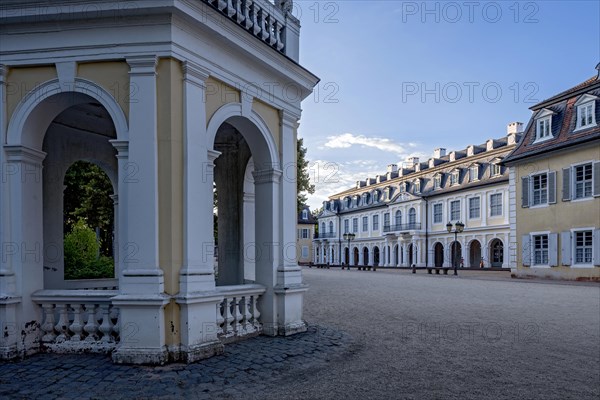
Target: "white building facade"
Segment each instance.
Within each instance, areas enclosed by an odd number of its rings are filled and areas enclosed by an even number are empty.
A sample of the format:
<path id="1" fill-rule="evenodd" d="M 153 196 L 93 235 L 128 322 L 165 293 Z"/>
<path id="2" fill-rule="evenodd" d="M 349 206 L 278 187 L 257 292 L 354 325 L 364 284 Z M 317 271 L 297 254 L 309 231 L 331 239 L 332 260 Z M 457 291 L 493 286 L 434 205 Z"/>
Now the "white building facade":
<path id="1" fill-rule="evenodd" d="M 115 362 L 160 364 L 171 361 L 193 361 L 221 353 L 226 343 L 258 334 L 287 335 L 306 330 L 301 314 L 305 289 L 296 257 L 296 190 L 294 165 L 300 104 L 319 80 L 299 64 L 299 21 L 291 15 L 291 1 L 239 0 L 229 1 L 191 0 L 107 2 L 101 1 L 27 1 L 5 0 L 0 15 L 0 129 L 1 143 L 0 218 L 0 360 L 45 350 L 61 352 L 110 351 Z M 62 199 L 64 172 L 78 159 L 98 164 L 112 180 L 115 211 L 115 279 L 100 281 L 68 281 L 64 279 Z M 213 185 L 219 192 L 219 268 L 214 274 Z"/>
<path id="2" fill-rule="evenodd" d="M 455 266 L 482 268 L 508 268 L 508 255 L 509 225 L 508 170 L 498 163 L 514 148 L 520 136 L 523 124 L 513 123 L 508 126 L 508 136 L 447 154 L 445 149 L 436 149 L 432 158 L 422 163 L 416 158 L 409 159 L 401 169 L 395 164 L 388 166 L 387 173 L 358 182 L 354 188 L 332 196 L 323 205 L 323 210 L 318 219 L 319 233 L 314 246 L 314 262 L 320 264 L 326 263 L 373 267 L 450 267 Z M 447 230 L 447 223 L 454 225 L 458 222 L 465 223 L 464 231 L 455 236 Z M 356 235 L 348 242 L 343 233 L 352 233 Z"/>

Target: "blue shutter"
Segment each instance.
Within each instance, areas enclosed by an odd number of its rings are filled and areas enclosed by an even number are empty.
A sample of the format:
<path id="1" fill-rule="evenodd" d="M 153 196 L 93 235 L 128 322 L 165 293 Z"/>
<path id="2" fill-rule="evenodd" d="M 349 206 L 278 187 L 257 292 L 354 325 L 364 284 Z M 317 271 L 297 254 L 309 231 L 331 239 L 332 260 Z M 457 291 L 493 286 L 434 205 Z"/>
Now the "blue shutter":
<path id="1" fill-rule="evenodd" d="M 550 233 L 548 236 L 549 241 L 548 252 L 548 259 L 550 267 L 554 267 L 558 266 L 558 233 Z"/>
<path id="2" fill-rule="evenodd" d="M 522 249 L 521 253 L 522 257 L 522 265 L 525 266 L 530 266 L 531 264 L 531 240 L 530 235 L 523 235 L 521 244 Z"/>
<path id="3" fill-rule="evenodd" d="M 600 196 L 600 162 L 594 162 L 593 165 L 593 195 L 596 196 Z"/>
<path id="4" fill-rule="evenodd" d="M 551 204 L 555 204 L 556 202 L 556 172 L 552 171 L 548 173 L 548 203 Z"/>
<path id="5" fill-rule="evenodd" d="M 570 191 L 571 187 L 571 168 L 569 167 L 570 168 L 565 168 L 563 169 L 562 180 L 562 201 L 570 201 L 571 199 L 571 195 Z"/>
<path id="6" fill-rule="evenodd" d="M 570 231 L 561 232 L 560 244 L 561 248 L 561 265 L 568 266 L 572 265 L 572 240 Z"/>
<path id="7" fill-rule="evenodd" d="M 528 177 L 522 177 L 522 207 L 524 208 L 529 207 L 529 184 L 530 178 Z"/>
<path id="8" fill-rule="evenodd" d="M 600 229 L 595 229 L 593 232 L 593 262 L 595 266 L 600 267 Z"/>

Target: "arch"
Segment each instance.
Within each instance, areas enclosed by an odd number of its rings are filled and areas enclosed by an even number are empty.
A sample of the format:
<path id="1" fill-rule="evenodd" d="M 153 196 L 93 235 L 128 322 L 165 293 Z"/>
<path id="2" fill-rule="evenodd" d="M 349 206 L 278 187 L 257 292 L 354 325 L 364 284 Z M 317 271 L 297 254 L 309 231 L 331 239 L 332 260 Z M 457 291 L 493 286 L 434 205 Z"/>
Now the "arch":
<path id="1" fill-rule="evenodd" d="M 39 85 L 27 94 L 19 103 L 12 114 L 8 127 L 6 141 L 6 145 L 24 145 L 36 149 L 41 148 L 44 136 L 49 125 L 61 112 L 74 105 L 87 102 L 91 98 L 99 102 L 108 112 L 114 125 L 118 140 L 128 140 L 128 123 L 124 113 L 120 106 L 112 95 L 100 86 L 93 82 L 82 78 L 75 78 L 74 85 L 68 85 L 68 90 L 64 90 L 58 79 L 53 79 Z M 36 118 L 29 118 L 36 113 Z M 53 101 L 47 101 L 52 97 Z"/>
<path id="2" fill-rule="evenodd" d="M 373 249 L 373 265 L 375 266 L 379 266 L 380 260 L 380 250 L 378 246 L 375 246 Z"/>
<path id="3" fill-rule="evenodd" d="M 207 134 L 206 149 L 212 149 L 213 148 L 218 130 L 224 123 L 228 123 L 240 132 L 244 132 L 244 138 L 247 142 L 249 146 L 256 164 L 268 163 L 265 167 L 272 168 L 280 165 L 278 152 L 278 148 L 274 140 L 274 136 L 260 115 L 254 111 L 247 113 L 243 113 L 243 107 L 241 103 L 229 103 L 219 108 L 213 115 L 207 125 Z"/>
<path id="4" fill-rule="evenodd" d="M 462 246 L 460 242 L 461 241 L 453 241 L 450 245 L 450 264 L 452 267 L 461 265 L 462 251 Z"/>
<path id="5" fill-rule="evenodd" d="M 401 224 L 402 226 L 402 212 L 401 210 L 397 210 L 395 214 L 395 224 L 398 228 Z"/>
<path id="6" fill-rule="evenodd" d="M 411 207 L 408 214 L 408 222 L 410 226 L 410 229 L 415 229 L 413 228 L 417 221 L 416 220 L 416 209 L 413 207 Z"/>
<path id="7" fill-rule="evenodd" d="M 323 236 L 326 232 L 326 226 L 325 222 L 322 222 L 321 225 L 321 233 Z"/>
<path id="8" fill-rule="evenodd" d="M 329 233 L 334 233 L 334 226 L 333 221 L 330 221 L 329 224 Z"/>
<path id="9" fill-rule="evenodd" d="M 407 256 L 408 258 L 408 262 L 409 266 L 411 266 L 416 263 L 415 262 L 414 246 L 411 242 L 408 246 L 408 252 Z"/>
<path id="10" fill-rule="evenodd" d="M 359 265 L 359 251 L 358 247 L 354 247 L 353 252 L 353 265 Z"/>
<path id="11" fill-rule="evenodd" d="M 350 265 L 350 249 L 349 247 L 345 247 L 344 250 L 344 261 L 346 265 Z"/>
<path id="12" fill-rule="evenodd" d="M 393 249 L 394 257 L 393 267 L 394 266 L 396 266 L 400 264 L 399 253 L 399 245 L 396 244 Z"/>
<path id="13" fill-rule="evenodd" d="M 490 242 L 489 249 L 489 256 L 487 265 L 490 267 L 501 268 L 504 262 L 504 245 L 501 239 L 495 238 Z"/>
<path id="14" fill-rule="evenodd" d="M 368 247 L 365 246 L 363 249 L 363 265 L 367 266 L 369 263 L 369 251 Z"/>
<path id="15" fill-rule="evenodd" d="M 444 247 L 442 243 L 438 242 L 437 241 L 434 245 L 434 266 L 437 267 L 442 267 L 444 262 Z"/>
<path id="16" fill-rule="evenodd" d="M 478 267 L 480 267 L 480 264 L 482 260 L 481 244 L 478 240 L 474 239 L 469 244 L 469 266 L 473 268 Z"/>

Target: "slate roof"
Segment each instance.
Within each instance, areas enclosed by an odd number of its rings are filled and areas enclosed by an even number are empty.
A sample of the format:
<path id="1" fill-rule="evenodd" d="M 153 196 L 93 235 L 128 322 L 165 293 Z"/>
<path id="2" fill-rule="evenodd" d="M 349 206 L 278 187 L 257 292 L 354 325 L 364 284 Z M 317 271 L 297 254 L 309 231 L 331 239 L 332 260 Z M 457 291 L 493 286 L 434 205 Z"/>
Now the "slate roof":
<path id="1" fill-rule="evenodd" d="M 526 158 L 543 154 L 551 151 L 584 143 L 595 140 L 600 139 L 600 75 L 589 79 L 574 87 L 560 93 L 531 107 L 533 114 L 526 128 L 523 138 L 514 150 L 501 162 L 507 165 Z M 575 132 L 577 112 L 574 105 L 582 94 L 590 94 L 598 97 L 595 109 L 597 126 Z M 553 138 L 538 143 L 534 143 L 536 135 L 535 118 L 541 109 L 548 109 L 556 113 L 552 117 L 552 126 Z"/>
<path id="2" fill-rule="evenodd" d="M 317 219 L 315 219 L 310 210 L 310 206 L 306 206 L 302 209 L 308 211 L 308 219 L 302 219 L 302 212 L 301 210 L 299 214 L 298 212 L 298 216 L 297 220 L 298 224 L 308 224 L 312 225 L 317 223 Z"/>

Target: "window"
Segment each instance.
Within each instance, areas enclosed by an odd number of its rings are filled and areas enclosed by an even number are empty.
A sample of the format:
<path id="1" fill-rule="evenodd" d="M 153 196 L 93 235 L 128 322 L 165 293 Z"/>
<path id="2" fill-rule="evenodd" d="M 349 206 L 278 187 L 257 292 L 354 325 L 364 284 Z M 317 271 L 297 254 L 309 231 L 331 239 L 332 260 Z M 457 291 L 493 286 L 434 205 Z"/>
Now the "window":
<path id="1" fill-rule="evenodd" d="M 374 231 L 379 230 L 379 215 L 373 215 L 373 229 Z"/>
<path id="2" fill-rule="evenodd" d="M 405 184 L 404 182 L 399 185 L 399 190 L 402 194 L 403 193 L 406 191 L 406 182 Z"/>
<path id="3" fill-rule="evenodd" d="M 362 205 L 364 205 L 368 204 L 368 194 L 366 193 L 365 192 L 362 196 Z"/>
<path id="4" fill-rule="evenodd" d="M 469 219 L 476 219 L 480 218 L 480 197 L 473 197 L 469 199 Z"/>
<path id="5" fill-rule="evenodd" d="M 501 174 L 501 167 L 500 165 L 496 163 L 492 163 L 491 165 L 490 163 L 490 170 L 491 176 L 496 176 Z"/>
<path id="6" fill-rule="evenodd" d="M 362 230 L 363 232 L 367 232 L 368 230 L 368 217 L 364 216 L 366 217 L 362 217 Z"/>
<path id="7" fill-rule="evenodd" d="M 540 205 L 548 203 L 548 182 L 547 173 L 532 176 L 532 205 Z"/>
<path id="8" fill-rule="evenodd" d="M 379 200 L 380 194 L 378 190 L 374 192 L 373 197 L 373 202 L 375 203 L 379 202 Z"/>
<path id="9" fill-rule="evenodd" d="M 534 256 L 533 265 L 549 265 L 548 254 L 548 235 L 544 234 L 545 235 L 537 235 L 533 236 L 533 258 Z"/>
<path id="10" fill-rule="evenodd" d="M 548 138 L 551 136 L 550 123 L 551 125 L 551 116 L 543 118 L 541 118 L 536 121 L 536 140 L 540 140 Z"/>
<path id="11" fill-rule="evenodd" d="M 441 175 L 435 175 L 433 181 L 434 185 L 434 189 L 439 189 L 441 186 Z"/>
<path id="12" fill-rule="evenodd" d="M 460 200 L 450 201 L 450 218 L 452 221 L 456 221 L 460 220 Z"/>
<path id="13" fill-rule="evenodd" d="M 309 237 L 309 229 L 302 229 L 302 239 L 308 239 Z"/>
<path id="14" fill-rule="evenodd" d="M 409 216 L 409 221 L 408 221 L 411 228 L 413 228 L 416 223 L 416 212 L 415 208 L 410 208 L 408 218 Z"/>
<path id="15" fill-rule="evenodd" d="M 591 264 L 593 260 L 593 231 L 579 231 L 575 233 L 575 264 Z"/>
<path id="16" fill-rule="evenodd" d="M 321 225 L 321 230 L 323 234 L 326 233 L 326 224 L 323 222 Z"/>
<path id="17" fill-rule="evenodd" d="M 420 179 L 419 179 L 414 182 L 414 192 L 416 193 L 420 193 L 421 191 L 421 183 Z"/>
<path id="18" fill-rule="evenodd" d="M 345 219 L 344 222 L 344 233 L 349 233 L 349 219 Z"/>
<path id="19" fill-rule="evenodd" d="M 398 226 L 402 224 L 402 214 L 401 210 L 397 210 L 395 214 L 395 224 Z"/>
<path id="20" fill-rule="evenodd" d="M 302 249 L 302 258 L 308 258 L 309 256 L 309 250 L 308 246 L 303 246 Z"/>
<path id="21" fill-rule="evenodd" d="M 353 218 L 352 223 L 353 230 L 351 231 L 354 233 L 358 232 L 358 218 Z"/>
<path id="22" fill-rule="evenodd" d="M 304 220 L 308 220 L 308 211 L 306 210 L 302 210 L 302 219 Z"/>
<path id="23" fill-rule="evenodd" d="M 389 229 L 390 225 L 390 215 L 389 213 L 385 213 L 384 216 L 384 229 Z"/>
<path id="24" fill-rule="evenodd" d="M 584 198 L 593 196 L 592 195 L 593 182 L 592 163 L 581 165 L 574 167 L 574 172 L 575 190 L 574 197 L 577 199 Z"/>
<path id="25" fill-rule="evenodd" d="M 582 129 L 595 126 L 596 125 L 595 116 L 595 100 L 587 101 L 585 100 L 593 97 L 588 95 L 583 97 L 582 96 L 583 103 L 578 105 L 577 106 L 577 118 L 576 129 Z"/>
<path id="26" fill-rule="evenodd" d="M 479 179 L 479 167 L 478 165 L 474 165 L 469 168 L 469 181 L 475 181 Z"/>
<path id="27" fill-rule="evenodd" d="M 490 216 L 494 217 L 495 216 L 501 216 L 503 212 L 502 201 L 502 195 L 503 194 L 499 193 L 498 194 L 494 194 L 490 195 Z"/>
<path id="28" fill-rule="evenodd" d="M 443 207 L 441 203 L 439 203 L 433 205 L 433 222 L 436 223 L 442 223 L 443 219 Z"/>
<path id="29" fill-rule="evenodd" d="M 329 231 L 330 233 L 334 233 L 334 225 L 332 221 L 330 221 L 329 224 Z"/>
<path id="30" fill-rule="evenodd" d="M 459 183 L 459 178 L 460 172 L 458 171 L 453 171 L 451 174 L 450 179 L 450 183 L 451 185 L 455 185 Z"/>

